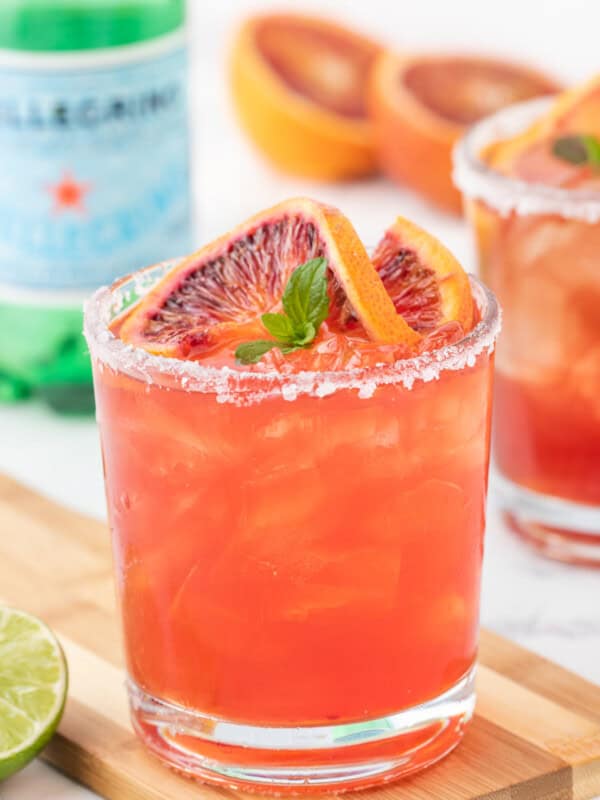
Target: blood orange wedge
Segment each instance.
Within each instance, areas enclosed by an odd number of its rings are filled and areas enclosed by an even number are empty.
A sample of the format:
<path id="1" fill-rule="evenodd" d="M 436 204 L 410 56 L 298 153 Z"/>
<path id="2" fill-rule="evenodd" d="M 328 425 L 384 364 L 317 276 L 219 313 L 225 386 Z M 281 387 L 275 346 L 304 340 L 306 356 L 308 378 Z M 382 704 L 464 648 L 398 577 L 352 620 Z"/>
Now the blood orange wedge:
<path id="1" fill-rule="evenodd" d="M 458 261 L 441 242 L 414 223 L 399 216 L 386 232 L 373 253 L 372 261 L 397 312 L 412 329 L 423 338 L 412 342 L 413 354 L 423 349 L 431 349 L 432 342 L 439 347 L 447 340 L 459 338 L 471 329 L 474 319 L 474 308 L 469 278 Z M 352 335 L 357 335 L 360 324 L 349 305 L 338 301 L 330 316 L 329 325 Z"/>
<path id="2" fill-rule="evenodd" d="M 272 163 L 285 172 L 309 178 L 336 180 L 366 175 L 375 170 L 375 160 L 370 123 L 366 115 L 365 97 L 368 72 L 380 48 L 371 40 L 334 23 L 322 19 L 290 14 L 267 14 L 250 18 L 240 29 L 233 45 L 231 61 L 231 83 L 234 102 L 242 125 L 254 143 Z"/>
<path id="3" fill-rule="evenodd" d="M 430 334 L 450 323 L 458 323 L 463 334 L 472 328 L 474 312 L 472 294 L 468 276 L 452 253 L 434 237 L 407 219 L 398 216 L 395 222 L 385 233 L 373 255 L 373 263 L 380 276 L 397 311 L 410 326 L 421 334 Z"/>
<path id="4" fill-rule="evenodd" d="M 556 143 L 569 139 L 576 148 L 575 138 L 600 138 L 600 75 L 583 85 L 562 93 L 543 116 L 523 132 L 512 138 L 493 143 L 484 150 L 483 158 L 497 170 L 529 182 L 573 188 L 584 185 L 598 185 L 598 170 L 593 168 L 582 153 L 583 158 L 578 160 L 574 151 L 574 159 L 563 158 L 556 154 Z"/>
<path id="5" fill-rule="evenodd" d="M 291 275 L 301 265 L 315 258 L 326 258 L 329 301 L 329 332 L 343 334 L 341 307 L 347 307 L 364 332 L 363 340 L 370 342 L 412 345 L 421 338 L 397 313 L 393 303 L 352 225 L 338 210 L 303 198 L 289 200 L 260 213 L 183 261 L 148 294 L 121 326 L 118 334 L 125 341 L 155 354 L 222 364 L 233 363 L 237 346 L 250 340 L 263 340 L 269 337 L 260 319 L 264 313 L 280 313 L 283 294 Z"/>
<path id="6" fill-rule="evenodd" d="M 460 214 L 461 198 L 451 179 L 452 162 L 451 155 L 454 144 L 470 124 L 505 105 L 556 91 L 557 84 L 543 74 L 518 64 L 476 57 L 431 55 L 403 56 L 385 53 L 377 58 L 371 76 L 368 99 L 381 166 L 392 178 L 411 187 L 445 210 Z"/>
<path id="7" fill-rule="evenodd" d="M 348 303 L 336 302 L 328 321 L 330 330 L 341 331 L 347 352 L 343 358 L 338 356 L 344 367 L 354 363 L 361 366 L 377 363 L 389 363 L 458 342 L 474 325 L 476 316 L 469 279 L 458 261 L 436 238 L 405 218 L 399 217 L 385 233 L 373 254 L 372 261 L 397 312 L 419 337 L 411 342 L 387 348 L 370 346 L 361 341 L 361 324 Z M 325 364 L 328 351 L 333 349 L 331 342 L 319 345 Z M 307 358 L 299 354 L 298 360 Z"/>

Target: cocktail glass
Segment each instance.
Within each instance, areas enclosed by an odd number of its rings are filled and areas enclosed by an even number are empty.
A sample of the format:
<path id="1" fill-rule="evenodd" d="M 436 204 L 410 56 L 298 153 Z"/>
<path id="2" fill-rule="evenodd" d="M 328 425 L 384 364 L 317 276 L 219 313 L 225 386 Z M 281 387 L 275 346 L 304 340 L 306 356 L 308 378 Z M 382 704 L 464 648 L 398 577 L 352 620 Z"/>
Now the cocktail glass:
<path id="1" fill-rule="evenodd" d="M 488 143 L 517 135 L 547 110 L 552 100 L 543 99 L 513 106 L 476 125 L 457 148 L 455 160 L 455 179 L 465 196 L 467 213 L 475 233 L 481 274 L 500 299 L 504 312 L 504 329 L 498 352 L 494 422 L 494 449 L 503 506 L 511 525 L 537 549 L 556 559 L 600 564 L 600 192 L 580 189 L 566 189 L 527 183 L 498 173 L 484 163 L 479 154 Z"/>
<path id="2" fill-rule="evenodd" d="M 113 337 L 108 327 L 164 274 L 170 265 L 159 265 L 96 293 L 86 307 L 85 330 L 92 356 L 116 576 L 124 629 L 129 695 L 134 727 L 148 748 L 171 767 L 202 780 L 264 791 L 287 792 L 359 788 L 404 775 L 433 763 L 456 747 L 472 714 L 488 461 L 493 349 L 499 323 L 495 298 L 474 279 L 472 285 L 481 320 L 461 342 L 396 364 L 344 372 L 290 374 L 245 372 L 154 356 Z"/>

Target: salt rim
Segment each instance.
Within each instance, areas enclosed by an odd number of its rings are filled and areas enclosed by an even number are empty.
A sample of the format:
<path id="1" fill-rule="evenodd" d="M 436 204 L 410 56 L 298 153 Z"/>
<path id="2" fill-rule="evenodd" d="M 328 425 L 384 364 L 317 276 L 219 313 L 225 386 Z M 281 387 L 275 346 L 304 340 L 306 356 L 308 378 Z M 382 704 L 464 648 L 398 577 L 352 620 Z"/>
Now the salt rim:
<path id="1" fill-rule="evenodd" d="M 356 390 L 361 399 L 372 398 L 378 386 L 398 384 L 410 391 L 416 381 L 429 382 L 438 379 L 443 371 L 458 371 L 474 365 L 478 356 L 485 352 L 492 354 L 501 325 L 501 312 L 493 293 L 473 276 L 469 276 L 474 297 L 483 319 L 460 341 L 409 359 L 400 360 L 395 363 L 366 368 L 324 372 L 306 371 L 291 374 L 275 372 L 255 372 L 203 365 L 199 362 L 154 355 L 124 342 L 109 330 L 110 312 L 115 310 L 114 296 L 125 281 L 97 290 L 84 305 L 84 332 L 93 359 L 101 370 L 107 367 L 149 384 L 215 395 L 216 402 L 244 406 L 279 396 L 290 402 L 302 395 L 322 398 L 344 389 Z M 143 271 L 136 274 L 143 285 Z M 142 291 L 149 288 L 147 284 L 142 286 Z"/>
<path id="2" fill-rule="evenodd" d="M 520 215 L 553 214 L 594 224 L 600 220 L 600 192 L 581 189 L 565 189 L 527 182 L 501 174 L 490 167 L 480 158 L 481 149 L 495 141 L 513 136 L 521 132 L 550 108 L 554 98 L 545 98 L 515 104 L 488 117 L 473 126 L 454 148 L 453 157 L 453 181 L 466 197 L 481 200 L 504 216 L 513 211 Z"/>

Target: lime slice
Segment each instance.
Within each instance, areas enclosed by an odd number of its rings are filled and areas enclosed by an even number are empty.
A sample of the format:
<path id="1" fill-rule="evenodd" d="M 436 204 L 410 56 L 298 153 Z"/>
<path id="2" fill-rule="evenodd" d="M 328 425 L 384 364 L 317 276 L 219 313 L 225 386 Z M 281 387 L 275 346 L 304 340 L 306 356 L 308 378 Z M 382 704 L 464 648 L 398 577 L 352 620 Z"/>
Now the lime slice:
<path id="1" fill-rule="evenodd" d="M 67 689 L 67 666 L 61 647 L 49 628 L 38 619 L 24 612 L 0 605 L 0 781 L 24 766 L 37 755 L 50 739 L 57 727 L 63 712 Z"/>

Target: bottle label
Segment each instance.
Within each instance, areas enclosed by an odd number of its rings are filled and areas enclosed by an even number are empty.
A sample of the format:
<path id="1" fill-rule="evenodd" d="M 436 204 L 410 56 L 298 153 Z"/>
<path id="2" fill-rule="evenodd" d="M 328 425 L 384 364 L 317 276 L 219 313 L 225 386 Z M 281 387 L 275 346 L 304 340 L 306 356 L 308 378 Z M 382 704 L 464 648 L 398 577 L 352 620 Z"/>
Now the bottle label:
<path id="1" fill-rule="evenodd" d="M 167 46 L 154 43 L 102 51 L 95 55 L 55 54 L 16 59 L 0 58 L 0 285 L 17 290 L 72 292 L 91 289 L 148 264 L 190 252 L 191 225 L 188 124 L 186 88 L 186 55 L 181 37 L 168 37 Z M 127 57 L 119 59 L 118 50 L 127 51 Z"/>

